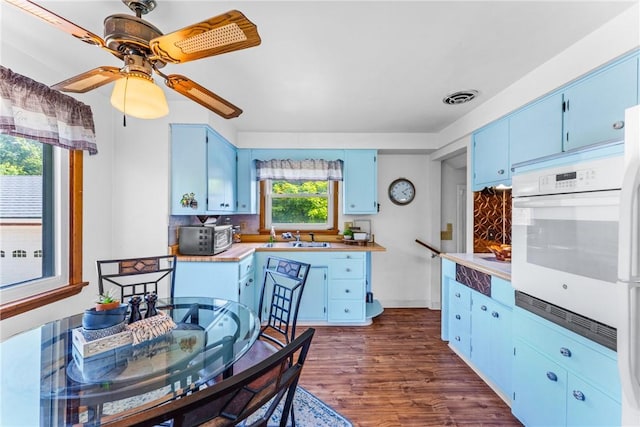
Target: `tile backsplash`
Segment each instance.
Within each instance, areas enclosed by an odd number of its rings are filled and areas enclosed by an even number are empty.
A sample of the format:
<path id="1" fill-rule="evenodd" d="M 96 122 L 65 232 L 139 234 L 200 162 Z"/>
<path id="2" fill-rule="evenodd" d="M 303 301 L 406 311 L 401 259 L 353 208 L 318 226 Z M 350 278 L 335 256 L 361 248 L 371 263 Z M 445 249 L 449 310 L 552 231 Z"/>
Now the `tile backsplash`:
<path id="1" fill-rule="evenodd" d="M 490 252 L 487 246 L 491 244 L 511 244 L 511 206 L 512 198 L 510 189 L 506 190 L 498 190 L 491 188 L 487 188 L 478 192 L 474 192 L 474 253 Z"/>

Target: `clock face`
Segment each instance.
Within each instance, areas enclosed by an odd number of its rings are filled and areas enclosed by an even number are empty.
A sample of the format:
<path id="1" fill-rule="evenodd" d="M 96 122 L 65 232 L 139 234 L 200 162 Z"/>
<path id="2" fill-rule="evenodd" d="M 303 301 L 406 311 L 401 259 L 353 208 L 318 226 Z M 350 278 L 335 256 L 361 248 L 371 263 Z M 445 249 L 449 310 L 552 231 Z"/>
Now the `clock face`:
<path id="1" fill-rule="evenodd" d="M 415 188 L 411 181 L 404 178 L 400 178 L 395 180 L 390 184 L 388 192 L 390 200 L 394 203 L 400 205 L 406 205 L 412 202 L 415 196 Z"/>

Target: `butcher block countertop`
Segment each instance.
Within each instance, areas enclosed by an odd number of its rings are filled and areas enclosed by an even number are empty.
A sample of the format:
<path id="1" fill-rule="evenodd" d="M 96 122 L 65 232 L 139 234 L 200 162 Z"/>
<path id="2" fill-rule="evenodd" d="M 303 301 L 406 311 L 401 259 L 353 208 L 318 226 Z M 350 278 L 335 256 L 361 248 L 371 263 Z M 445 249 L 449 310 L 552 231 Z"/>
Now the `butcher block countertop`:
<path id="1" fill-rule="evenodd" d="M 499 277 L 507 281 L 511 281 L 511 262 L 498 261 L 492 253 L 477 253 L 473 254 L 463 253 L 441 253 L 439 257 L 447 259 L 493 276 Z"/>
<path id="2" fill-rule="evenodd" d="M 352 244 L 347 244 L 340 242 L 331 242 L 329 248 L 315 248 L 311 247 L 297 248 L 292 247 L 290 242 L 275 242 L 272 247 L 267 247 L 265 242 L 253 242 L 249 243 L 234 243 L 231 248 L 217 255 L 209 256 L 182 255 L 178 253 L 178 247 L 175 245 L 170 247 L 170 252 L 177 255 L 178 261 L 189 262 L 236 262 L 241 260 L 257 251 L 280 252 L 378 252 L 383 252 L 387 249 L 376 243 L 367 243 L 366 245 Z"/>

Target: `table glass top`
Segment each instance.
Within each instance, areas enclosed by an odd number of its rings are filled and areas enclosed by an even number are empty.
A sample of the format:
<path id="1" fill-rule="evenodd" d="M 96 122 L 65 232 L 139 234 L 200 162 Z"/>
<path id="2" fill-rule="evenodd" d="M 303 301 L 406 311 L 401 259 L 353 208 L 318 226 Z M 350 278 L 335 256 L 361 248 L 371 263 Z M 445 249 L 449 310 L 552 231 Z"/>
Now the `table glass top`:
<path id="1" fill-rule="evenodd" d="M 0 381 L 1 389 L 0 425 L 65 425 L 93 423 L 100 419 L 117 418 L 118 414 L 135 412 L 139 408 L 157 405 L 198 387 L 222 373 L 247 351 L 258 336 L 259 323 L 254 312 L 242 304 L 219 299 L 195 298 L 158 299 L 157 309 L 172 319 L 176 327 L 169 332 L 134 345 L 130 342 L 119 342 L 119 336 L 112 335 L 104 339 L 88 341 L 81 335 L 82 313 L 49 323 L 11 338 L 0 344 Z"/>

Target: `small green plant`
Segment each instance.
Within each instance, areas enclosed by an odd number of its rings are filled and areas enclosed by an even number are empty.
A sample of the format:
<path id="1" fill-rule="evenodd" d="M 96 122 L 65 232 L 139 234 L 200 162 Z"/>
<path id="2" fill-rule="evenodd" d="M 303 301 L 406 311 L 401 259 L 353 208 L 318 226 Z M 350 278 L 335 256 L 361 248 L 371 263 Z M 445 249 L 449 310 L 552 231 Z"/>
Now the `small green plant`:
<path id="1" fill-rule="evenodd" d="M 108 290 L 108 291 L 98 295 L 98 300 L 97 298 L 96 303 L 101 304 L 107 304 L 117 302 L 119 301 L 118 297 L 117 297 L 114 289 L 113 289 Z"/>
<path id="2" fill-rule="evenodd" d="M 343 235 L 345 236 L 349 236 L 353 237 L 353 231 L 350 229 L 346 229 L 345 231 L 344 229 Z"/>

